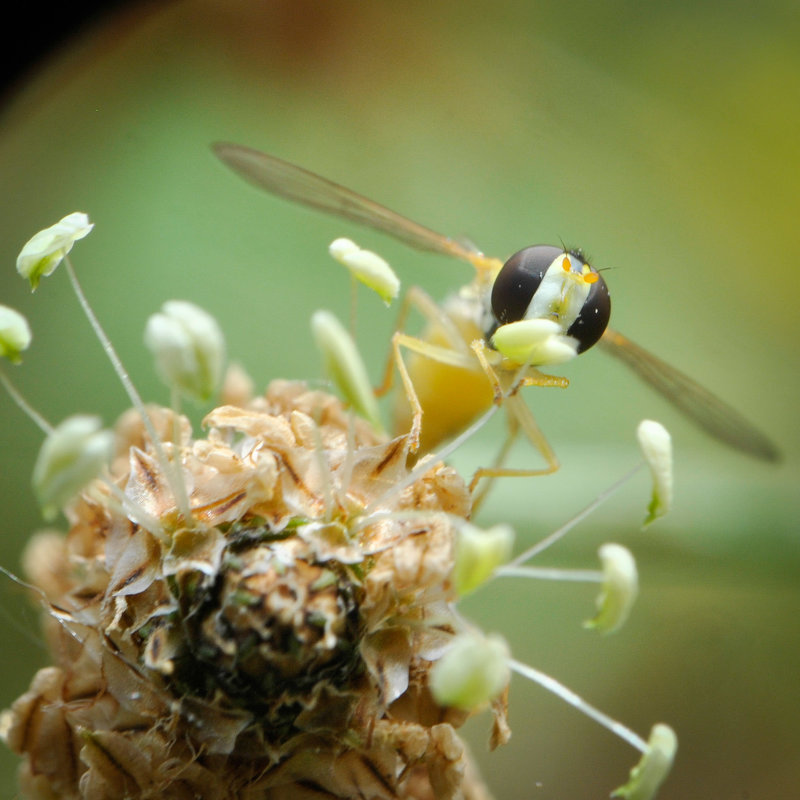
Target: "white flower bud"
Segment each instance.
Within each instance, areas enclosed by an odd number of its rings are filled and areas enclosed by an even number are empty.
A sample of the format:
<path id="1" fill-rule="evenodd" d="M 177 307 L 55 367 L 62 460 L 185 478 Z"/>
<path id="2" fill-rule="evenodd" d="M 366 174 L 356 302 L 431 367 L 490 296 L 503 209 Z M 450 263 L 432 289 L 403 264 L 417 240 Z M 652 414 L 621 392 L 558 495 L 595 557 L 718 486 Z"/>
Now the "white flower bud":
<path id="1" fill-rule="evenodd" d="M 17 272 L 30 282 L 32 290 L 36 289 L 41 278 L 51 274 L 70 251 L 75 241 L 84 238 L 94 227 L 85 213 L 75 212 L 61 219 L 58 223 L 35 234 L 23 247 L 17 259 Z"/>
<path id="2" fill-rule="evenodd" d="M 505 357 L 519 364 L 543 365 L 563 363 L 573 358 L 577 353 L 577 344 L 576 340 L 561 333 L 561 328 L 556 321 L 548 319 L 529 319 L 510 323 L 500 326 L 492 337 L 493 346 Z"/>
<path id="3" fill-rule="evenodd" d="M 311 317 L 311 328 L 315 341 L 325 360 L 325 367 L 331 378 L 348 403 L 377 429 L 381 429 L 377 402 L 369 380 L 366 368 L 351 336 L 331 312 L 324 310 L 318 310 Z"/>
<path id="4" fill-rule="evenodd" d="M 190 302 L 174 300 L 163 304 L 162 311 L 151 316 L 147 323 L 144 337 L 145 343 L 154 355 L 157 369 L 163 381 L 172 388 L 200 403 L 207 401 L 215 392 L 221 380 L 225 358 L 225 343 L 223 334 L 216 321 L 210 314 Z"/>
<path id="5" fill-rule="evenodd" d="M 33 472 L 33 485 L 46 518 L 52 519 L 58 511 L 99 474 L 110 458 L 113 444 L 113 434 L 101 428 L 101 421 L 97 416 L 75 415 L 66 419 L 47 436 L 40 450 Z"/>
<path id="6" fill-rule="evenodd" d="M 677 738 L 673 730 L 664 723 L 654 725 L 647 744 L 647 749 L 638 764 L 631 770 L 630 779 L 625 785 L 618 788 L 611 794 L 611 798 L 621 798 L 625 800 L 652 800 L 656 795 L 660 786 L 670 771 L 677 749 Z"/>
<path id="7" fill-rule="evenodd" d="M 610 633 L 620 628 L 626 620 L 638 594 L 638 574 L 634 558 L 628 549 L 618 544 L 608 543 L 599 548 L 599 556 L 602 564 L 604 577 L 601 593 L 596 602 L 598 612 L 594 618 L 584 623 L 586 627 L 594 628 L 603 633 Z"/>
<path id="8" fill-rule="evenodd" d="M 492 575 L 496 568 L 506 562 L 511 554 L 515 534 L 509 525 L 499 524 L 485 530 L 466 522 L 459 526 L 456 546 L 455 559 L 452 576 L 455 589 L 458 595 L 462 596 L 472 591 L 482 584 Z"/>
<path id="9" fill-rule="evenodd" d="M 508 647 L 502 637 L 471 632 L 458 635 L 451 646 L 432 669 L 430 687 L 434 697 L 441 705 L 453 707 L 468 711 L 476 709 L 498 696 L 508 684 L 510 676 Z"/>
<path id="10" fill-rule="evenodd" d="M 374 252 L 362 249 L 352 241 L 346 238 L 338 238 L 329 247 L 329 252 L 332 257 L 347 268 L 354 277 L 378 294 L 387 306 L 399 293 L 400 283 L 398 277 L 386 261 Z"/>
<path id="11" fill-rule="evenodd" d="M 651 471 L 653 482 L 653 491 L 644 525 L 648 525 L 659 517 L 663 516 L 671 509 L 673 493 L 672 448 L 670 435 L 664 426 L 657 422 L 650 420 L 642 420 L 637 429 L 637 435 L 641 449 Z"/>
<path id="12" fill-rule="evenodd" d="M 0 304 L 0 356 L 7 358 L 14 363 L 19 363 L 21 359 L 21 352 L 27 349 L 31 341 L 31 332 L 26 318 L 16 310 Z"/>

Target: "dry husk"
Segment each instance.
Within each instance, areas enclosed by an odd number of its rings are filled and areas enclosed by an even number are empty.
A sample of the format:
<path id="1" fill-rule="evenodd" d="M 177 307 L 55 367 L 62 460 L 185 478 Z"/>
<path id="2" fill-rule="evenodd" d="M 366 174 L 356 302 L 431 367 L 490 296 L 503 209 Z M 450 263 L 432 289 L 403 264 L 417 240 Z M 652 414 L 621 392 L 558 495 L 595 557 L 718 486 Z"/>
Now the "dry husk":
<path id="1" fill-rule="evenodd" d="M 206 438 L 192 439 L 188 423 L 162 408 L 149 411 L 173 459 L 179 458 L 195 520 L 183 521 L 139 418 L 131 411 L 119 421 L 112 478 L 134 505 L 159 522 L 148 529 L 130 519 L 106 485 L 98 481 L 67 511 L 71 526 L 66 537 L 49 531 L 32 539 L 25 562 L 30 579 L 46 601 L 45 626 L 55 664 L 38 671 L 28 691 L 2 716 L 2 732 L 8 745 L 21 756 L 20 793 L 36 800 L 148 798 L 222 800 L 360 798 L 379 800 L 488 797 L 455 730 L 467 715 L 438 705 L 428 689 L 428 673 L 456 630 L 450 576 L 457 519 L 468 517 L 471 498 L 454 470 L 433 462 L 428 472 L 398 491 L 408 474 L 406 438 L 385 441 L 330 396 L 296 383 L 274 382 L 263 398 L 215 409 L 205 418 Z M 504 701 L 495 702 L 495 742 L 507 739 Z"/>

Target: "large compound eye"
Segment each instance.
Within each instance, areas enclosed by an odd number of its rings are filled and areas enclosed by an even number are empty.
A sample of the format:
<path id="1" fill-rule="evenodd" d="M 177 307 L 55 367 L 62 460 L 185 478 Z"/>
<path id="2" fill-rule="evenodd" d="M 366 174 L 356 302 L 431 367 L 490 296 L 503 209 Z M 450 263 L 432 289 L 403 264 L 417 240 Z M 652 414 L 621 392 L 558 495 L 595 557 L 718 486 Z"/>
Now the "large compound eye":
<path id="1" fill-rule="evenodd" d="M 492 310 L 498 324 L 503 325 L 525 319 L 552 319 L 561 325 L 563 333 L 575 339 L 578 353 L 584 352 L 599 340 L 606 328 L 610 317 L 610 298 L 607 286 L 601 275 L 587 264 L 579 251 L 566 251 L 561 247 L 549 245 L 534 245 L 519 251 L 510 257 L 499 272 L 492 288 L 491 299 Z"/>
<path id="2" fill-rule="evenodd" d="M 539 287 L 545 274 L 557 256 L 564 253 L 563 248 L 549 245 L 535 245 L 524 248 L 513 255 L 507 260 L 497 276 L 492 288 L 491 299 L 492 309 L 497 321 L 502 325 L 521 320 L 525 317 L 534 294 Z"/>
<path id="3" fill-rule="evenodd" d="M 571 336 L 578 341 L 577 353 L 581 353 L 592 347 L 602 336 L 610 320 L 611 302 L 608 287 L 600 273 L 596 273 L 598 278 L 592 285 L 589 293 L 577 317 L 567 330 L 567 335 Z"/>

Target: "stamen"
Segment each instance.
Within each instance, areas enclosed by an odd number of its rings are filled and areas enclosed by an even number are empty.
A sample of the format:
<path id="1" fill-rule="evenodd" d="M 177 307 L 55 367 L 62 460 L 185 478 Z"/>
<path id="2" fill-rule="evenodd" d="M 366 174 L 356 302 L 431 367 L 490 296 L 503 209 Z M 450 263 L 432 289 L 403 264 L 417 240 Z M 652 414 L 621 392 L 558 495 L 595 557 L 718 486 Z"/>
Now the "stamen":
<path id="1" fill-rule="evenodd" d="M 188 523 L 193 519 L 186 489 L 180 470 L 180 465 L 174 463 L 168 458 L 161 439 L 156 431 L 142 400 L 131 380 L 110 340 L 93 311 L 81 287 L 70 259 L 65 257 L 64 262 L 71 283 L 81 306 L 132 403 L 139 413 L 153 445 L 158 461 L 165 475 L 180 513 Z"/>
<path id="2" fill-rule="evenodd" d="M 549 547 L 564 536 L 573 528 L 587 517 L 644 467 L 646 462 L 642 461 L 610 487 L 602 492 L 588 505 L 565 524 L 538 543 L 529 548 L 509 562 L 508 566 L 517 566 L 532 558 Z"/>
<path id="3" fill-rule="evenodd" d="M 40 429 L 46 435 L 53 434 L 54 428 L 24 397 L 5 374 L 4 371 L 0 370 L 0 381 L 14 402 Z"/>
<path id="4" fill-rule="evenodd" d="M 497 577 L 518 577 L 548 580 L 574 582 L 586 582 L 597 583 L 602 582 L 604 576 L 602 572 L 595 570 L 574 570 L 558 568 L 542 568 L 518 566 L 512 564 L 497 567 L 494 574 Z"/>
<path id="5" fill-rule="evenodd" d="M 550 676 L 514 659 L 510 659 L 508 663 L 512 670 L 545 688 L 628 743 L 636 749 L 643 753 L 647 750 L 647 743 L 633 731 L 587 702 L 574 692 Z"/>

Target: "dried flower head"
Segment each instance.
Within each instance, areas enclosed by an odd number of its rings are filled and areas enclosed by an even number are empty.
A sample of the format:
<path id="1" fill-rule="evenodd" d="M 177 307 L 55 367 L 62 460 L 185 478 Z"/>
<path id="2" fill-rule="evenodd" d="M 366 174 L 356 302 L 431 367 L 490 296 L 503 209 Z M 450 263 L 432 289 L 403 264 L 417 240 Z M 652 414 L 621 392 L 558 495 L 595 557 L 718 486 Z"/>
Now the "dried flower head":
<path id="1" fill-rule="evenodd" d="M 398 493 L 391 489 L 407 475 L 405 438 L 385 441 L 365 423 L 348 415 L 339 400 L 296 383 L 277 382 L 245 407 L 222 406 L 206 416 L 207 437 L 193 441 L 184 424 L 182 441 L 173 445 L 189 489 L 194 525 L 169 529 L 177 510 L 143 426 L 128 415 L 117 425 L 113 479 L 129 499 L 163 522 L 166 539 L 131 521 L 106 486 L 99 482 L 73 508 L 74 521 L 66 538 L 34 539 L 41 574 L 31 575 L 52 604 L 48 626 L 58 664 L 40 671 L 3 721 L 4 736 L 14 751 L 24 755 L 21 786 L 30 797 L 120 798 L 482 797 L 483 790 L 454 731 L 468 714 L 439 705 L 430 692 L 430 670 L 453 638 L 457 624 L 448 603 L 454 596 L 450 578 L 456 534 L 453 518 L 466 518 L 470 504 L 465 485 L 452 469 L 437 463 Z M 171 413 L 163 409 L 156 422 L 168 431 Z"/>

